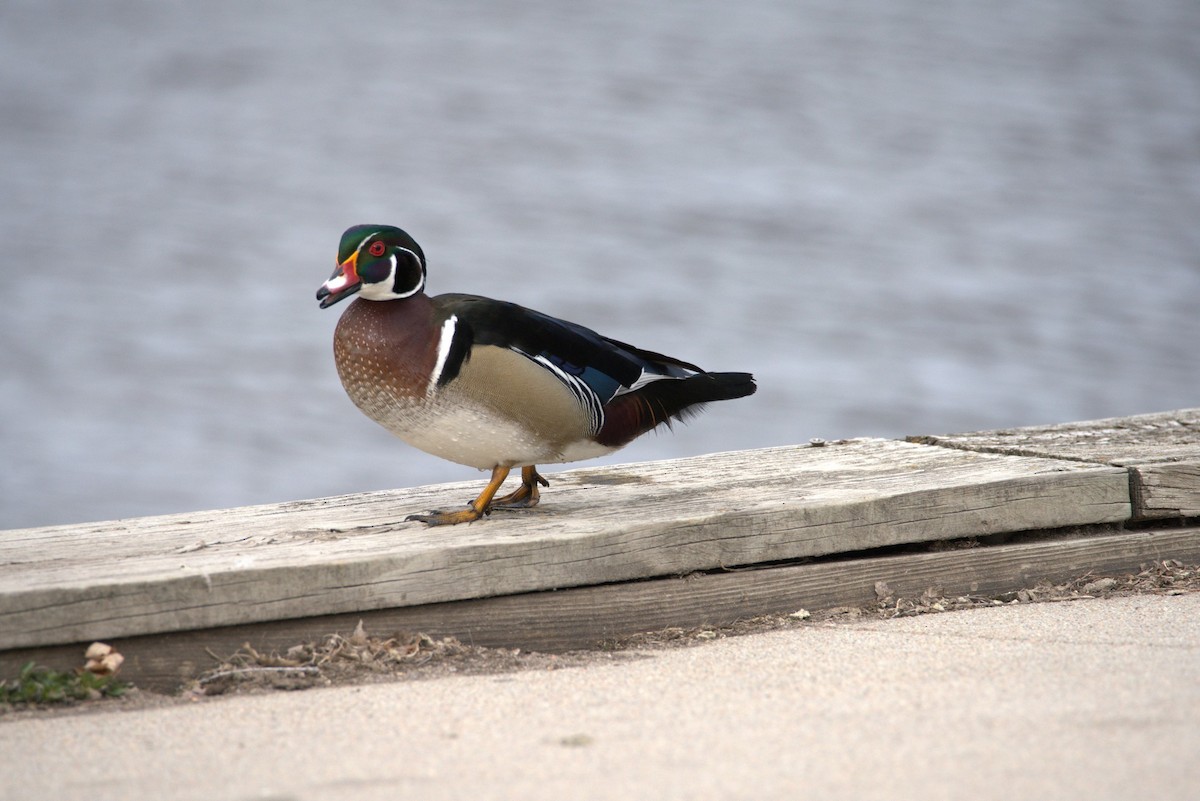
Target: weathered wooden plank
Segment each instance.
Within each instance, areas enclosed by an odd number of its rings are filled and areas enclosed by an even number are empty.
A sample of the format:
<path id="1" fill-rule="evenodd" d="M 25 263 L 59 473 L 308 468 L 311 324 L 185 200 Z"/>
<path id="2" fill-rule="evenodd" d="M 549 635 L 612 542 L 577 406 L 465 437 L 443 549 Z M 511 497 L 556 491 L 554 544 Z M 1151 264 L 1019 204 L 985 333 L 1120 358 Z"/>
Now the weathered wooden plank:
<path id="1" fill-rule="evenodd" d="M 1135 514 L 1138 519 L 1189 517 L 1200 517 L 1200 458 L 1194 461 L 1170 463 L 1137 465 L 1129 468 L 1134 477 L 1133 492 Z"/>
<path id="2" fill-rule="evenodd" d="M 1118 575 L 1137 571 L 1142 564 L 1169 559 L 1200 564 L 1200 528 L 1052 538 L 1028 543 L 771 567 L 461 601 L 120 639 L 112 642 L 126 658 L 122 676 L 147 689 L 170 690 L 215 664 L 208 652 L 230 654 L 247 641 L 260 651 L 283 650 L 300 642 L 317 641 L 335 632 L 348 635 L 360 619 L 369 633 L 388 635 L 397 631 L 421 631 L 436 637 L 453 636 L 472 644 L 554 652 L 589 647 L 629 635 L 671 627 L 721 626 L 765 614 L 869 605 L 875 601 L 875 583 L 884 580 L 898 597 L 915 598 L 931 586 L 948 595 L 997 595 L 1046 582 L 1061 582 L 1087 574 Z M 13 675 L 28 659 L 64 670 L 78 665 L 87 643 L 0 652 L 0 676 Z"/>
<path id="3" fill-rule="evenodd" d="M 977 432 L 931 436 L 910 437 L 909 441 L 957 447 L 976 451 L 1081 461 L 1121 466 L 1200 459 L 1200 408 L 1134 416 Z"/>
<path id="4" fill-rule="evenodd" d="M 1200 515 L 1200 408 L 1127 417 L 981 432 L 935 436 L 909 437 L 910 441 L 947 446 L 975 451 L 1072 460 L 1127 467 L 1134 485 L 1134 519 L 1174 518 Z"/>
<path id="5" fill-rule="evenodd" d="M 662 576 L 969 535 L 1122 521 L 1129 516 L 1129 489 L 1124 470 L 1066 462 L 978 453 L 886 440 L 863 439 L 814 447 L 785 447 L 558 474 L 538 509 L 494 515 L 489 521 L 445 530 L 401 522 L 409 512 L 460 505 L 477 493 L 477 482 L 218 511 L 0 533 L 0 649 L 118 637 L 459 600 Z"/>

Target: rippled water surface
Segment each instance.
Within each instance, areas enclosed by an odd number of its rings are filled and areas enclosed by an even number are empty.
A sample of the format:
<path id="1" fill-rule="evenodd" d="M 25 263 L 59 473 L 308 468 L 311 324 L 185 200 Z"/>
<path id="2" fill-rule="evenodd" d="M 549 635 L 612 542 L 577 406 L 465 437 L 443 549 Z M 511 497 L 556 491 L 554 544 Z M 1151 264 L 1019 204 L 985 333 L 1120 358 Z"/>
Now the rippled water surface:
<path id="1" fill-rule="evenodd" d="M 429 254 L 431 291 L 468 291 L 517 301 L 711 368 L 755 371 L 761 390 L 753 399 L 714 406 L 695 424 L 641 440 L 607 462 L 640 460 L 847 436 L 938 433 L 1200 406 L 1200 6 L 1192 0 L 902 4 L 818 2 L 390 3 L 95 3 L 37 0 L 0 8 L 0 236 L 6 264 L 0 329 L 0 528 L 218 507 L 469 478 L 477 473 L 413 451 L 361 416 L 341 393 L 329 347 L 339 308 L 319 311 L 312 295 L 331 270 L 340 231 L 360 221 L 403 225 Z"/>

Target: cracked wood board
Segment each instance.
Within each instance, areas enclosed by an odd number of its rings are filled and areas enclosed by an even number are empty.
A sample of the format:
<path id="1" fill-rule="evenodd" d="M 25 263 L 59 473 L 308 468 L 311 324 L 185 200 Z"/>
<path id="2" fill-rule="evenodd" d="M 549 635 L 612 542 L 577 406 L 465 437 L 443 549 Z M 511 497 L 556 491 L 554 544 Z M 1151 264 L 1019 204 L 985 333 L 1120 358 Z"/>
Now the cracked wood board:
<path id="1" fill-rule="evenodd" d="M 0 649 L 204 628 L 584 586 L 999 532 L 1118 522 L 1129 518 L 1129 489 L 1125 470 L 1068 462 L 971 452 L 889 440 L 858 439 L 814 447 L 784 447 L 559 473 L 536 510 L 496 514 L 478 523 L 441 529 L 401 521 L 409 513 L 461 505 L 478 493 L 480 481 L 179 515 L 0 532 Z"/>
<path id="2" fill-rule="evenodd" d="M 1184 409 L 1170 412 L 1051 425 L 939 436 L 911 437 L 911 441 L 976 451 L 1072 460 L 1125 467 L 1129 470 L 1133 486 L 1134 519 L 1144 519 L 1200 516 L 1200 409 Z"/>

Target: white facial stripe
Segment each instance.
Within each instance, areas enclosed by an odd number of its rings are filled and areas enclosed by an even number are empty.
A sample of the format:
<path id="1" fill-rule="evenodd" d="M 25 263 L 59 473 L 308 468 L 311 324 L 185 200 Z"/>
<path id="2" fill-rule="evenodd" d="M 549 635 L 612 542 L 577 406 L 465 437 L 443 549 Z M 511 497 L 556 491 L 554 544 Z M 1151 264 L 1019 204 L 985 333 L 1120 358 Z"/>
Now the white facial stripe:
<path id="1" fill-rule="evenodd" d="M 388 274 L 383 280 L 372 282 L 363 282 L 359 295 L 363 299 L 375 301 L 383 301 L 403 299 L 417 294 L 424 289 L 424 275 L 423 270 L 416 286 L 409 291 L 395 292 L 395 284 L 399 270 L 399 257 L 398 252 L 402 251 L 411 255 L 417 264 L 422 264 L 414 251 L 397 246 L 390 246 L 392 249 L 388 256 L 389 269 Z M 359 247 L 358 252 L 362 253 L 363 242 Z M 375 258 L 369 256 L 369 250 L 367 258 Z"/>
<path id="2" fill-rule="evenodd" d="M 427 390 L 427 394 L 433 393 L 442 374 L 452 345 L 458 317 L 452 315 L 443 323 L 438 344 L 438 350 L 437 357 Z"/>
<path id="3" fill-rule="evenodd" d="M 409 253 L 417 264 L 421 264 L 422 262 L 421 258 L 413 251 L 409 249 L 397 246 L 397 249 Z M 393 253 L 393 263 L 395 263 L 395 257 Z"/>

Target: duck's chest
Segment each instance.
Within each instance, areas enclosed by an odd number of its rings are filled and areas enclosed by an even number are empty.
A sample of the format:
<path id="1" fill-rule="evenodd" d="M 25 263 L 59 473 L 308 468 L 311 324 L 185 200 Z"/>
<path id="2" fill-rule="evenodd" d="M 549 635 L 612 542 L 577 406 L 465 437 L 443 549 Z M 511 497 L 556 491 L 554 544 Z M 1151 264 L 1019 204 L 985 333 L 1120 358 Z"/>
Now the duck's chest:
<path id="1" fill-rule="evenodd" d="M 342 383 L 351 400 L 368 416 L 380 422 L 405 409 L 415 409 L 427 404 L 436 359 L 439 330 L 432 305 L 423 296 L 402 301 L 376 302 L 356 299 L 339 320 L 334 337 L 335 363 Z"/>

